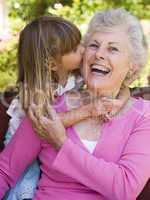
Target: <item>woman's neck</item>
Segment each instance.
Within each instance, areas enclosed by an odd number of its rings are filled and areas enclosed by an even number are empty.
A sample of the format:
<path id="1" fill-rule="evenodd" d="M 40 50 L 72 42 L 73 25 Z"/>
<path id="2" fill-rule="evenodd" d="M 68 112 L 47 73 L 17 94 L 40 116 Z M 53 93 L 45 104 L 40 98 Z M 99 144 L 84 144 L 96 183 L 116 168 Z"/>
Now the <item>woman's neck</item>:
<path id="1" fill-rule="evenodd" d="M 129 111 L 130 109 L 133 105 L 133 101 L 131 97 L 129 97 L 125 104 L 123 106 L 118 113 L 113 116 L 114 117 L 118 117 Z"/>

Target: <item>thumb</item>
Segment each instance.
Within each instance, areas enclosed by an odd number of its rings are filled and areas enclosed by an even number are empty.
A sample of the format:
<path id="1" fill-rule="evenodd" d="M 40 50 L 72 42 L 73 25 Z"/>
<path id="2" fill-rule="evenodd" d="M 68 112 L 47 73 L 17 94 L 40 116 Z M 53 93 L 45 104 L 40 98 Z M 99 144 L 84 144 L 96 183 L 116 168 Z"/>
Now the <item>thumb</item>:
<path id="1" fill-rule="evenodd" d="M 46 118 L 48 117 L 42 116 L 40 117 L 40 121 L 42 125 L 42 126 L 46 126 L 51 124 L 52 123 L 51 119 Z"/>
<path id="2" fill-rule="evenodd" d="M 113 107 L 118 107 L 118 108 L 123 106 L 124 105 L 124 101 L 118 99 L 114 99 L 113 102 Z"/>
<path id="3" fill-rule="evenodd" d="M 53 120 L 53 121 L 57 119 L 58 117 L 58 115 L 54 108 L 51 106 L 50 106 L 48 110 L 48 114 L 51 120 Z"/>

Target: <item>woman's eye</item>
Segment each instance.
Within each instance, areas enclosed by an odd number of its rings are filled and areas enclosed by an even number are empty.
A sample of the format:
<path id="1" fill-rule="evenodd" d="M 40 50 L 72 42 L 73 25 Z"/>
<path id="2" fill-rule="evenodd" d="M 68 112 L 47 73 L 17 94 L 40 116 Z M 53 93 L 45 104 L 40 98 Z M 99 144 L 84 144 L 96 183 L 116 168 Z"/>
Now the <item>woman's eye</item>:
<path id="1" fill-rule="evenodd" d="M 92 43 L 88 45 L 88 47 L 95 48 L 99 48 L 97 44 Z"/>
<path id="2" fill-rule="evenodd" d="M 115 52 L 119 51 L 118 48 L 114 47 L 109 47 L 109 49 L 110 51 Z"/>

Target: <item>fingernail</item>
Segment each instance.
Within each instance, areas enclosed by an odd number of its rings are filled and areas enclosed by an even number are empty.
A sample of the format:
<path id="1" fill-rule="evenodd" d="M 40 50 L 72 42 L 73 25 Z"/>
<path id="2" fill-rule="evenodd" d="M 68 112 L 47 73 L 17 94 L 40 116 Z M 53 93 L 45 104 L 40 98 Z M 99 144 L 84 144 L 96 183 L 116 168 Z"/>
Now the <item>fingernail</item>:
<path id="1" fill-rule="evenodd" d="M 41 118 L 40 116 L 40 121 L 44 122 L 45 123 L 48 121 L 46 117 L 42 116 Z"/>

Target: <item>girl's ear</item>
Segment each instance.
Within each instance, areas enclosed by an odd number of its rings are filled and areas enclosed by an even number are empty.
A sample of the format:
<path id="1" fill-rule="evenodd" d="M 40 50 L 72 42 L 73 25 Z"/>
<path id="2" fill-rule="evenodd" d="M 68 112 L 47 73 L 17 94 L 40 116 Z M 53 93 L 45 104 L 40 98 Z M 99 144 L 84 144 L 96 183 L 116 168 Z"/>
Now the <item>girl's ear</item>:
<path id="1" fill-rule="evenodd" d="M 51 60 L 49 62 L 49 70 L 56 71 L 54 72 L 58 71 L 58 66 L 55 61 Z"/>

